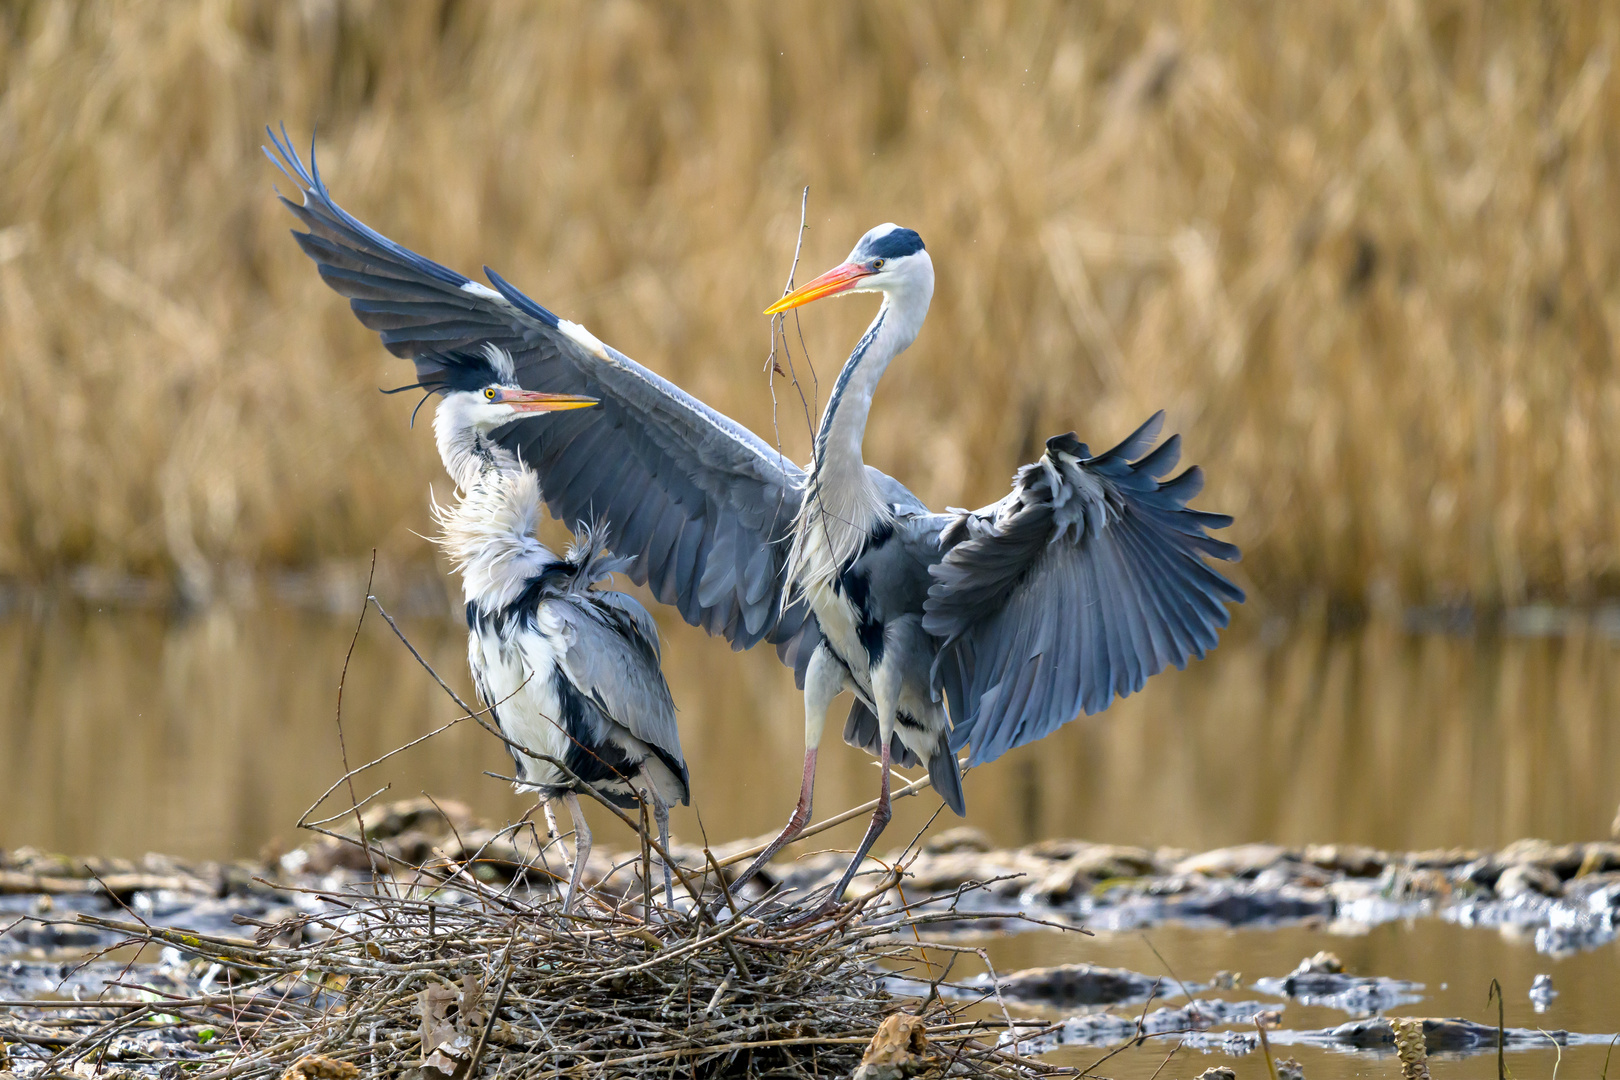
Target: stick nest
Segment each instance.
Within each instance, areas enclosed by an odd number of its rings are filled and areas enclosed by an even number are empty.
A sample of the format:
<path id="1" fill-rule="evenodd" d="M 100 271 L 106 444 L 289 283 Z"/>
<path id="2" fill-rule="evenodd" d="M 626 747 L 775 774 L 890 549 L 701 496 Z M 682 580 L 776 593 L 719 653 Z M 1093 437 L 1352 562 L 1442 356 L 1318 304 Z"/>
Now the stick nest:
<path id="1" fill-rule="evenodd" d="M 1030 1076 L 1064 1072 L 1004 1049 L 1013 1034 L 1033 1035 L 1042 1025 L 942 1001 L 934 992 L 906 1002 L 887 988 L 897 973 L 924 987 L 947 977 L 950 957 L 967 947 L 921 942 L 919 928 L 972 915 L 889 906 L 882 894 L 815 913 L 816 893 L 798 907 L 767 900 L 737 910 L 684 868 L 682 886 L 710 903 L 645 907 L 645 892 L 615 895 L 597 887 L 565 918 L 555 891 L 491 888 L 455 864 L 435 876 L 381 877 L 341 889 L 295 889 L 299 914 L 257 926 L 254 941 L 88 916 L 83 920 L 129 934 L 125 943 L 177 947 L 210 972 L 205 986 L 147 994 L 146 1003 L 111 1002 L 51 1013 L 32 1051 L 55 1050 L 48 1073 L 67 1067 L 210 1080 L 286 1076 L 312 1080 L 345 1080 L 358 1075 L 427 1080 L 467 1080 L 471 1077 L 680 1076 L 882 1077 L 964 1075 Z"/>

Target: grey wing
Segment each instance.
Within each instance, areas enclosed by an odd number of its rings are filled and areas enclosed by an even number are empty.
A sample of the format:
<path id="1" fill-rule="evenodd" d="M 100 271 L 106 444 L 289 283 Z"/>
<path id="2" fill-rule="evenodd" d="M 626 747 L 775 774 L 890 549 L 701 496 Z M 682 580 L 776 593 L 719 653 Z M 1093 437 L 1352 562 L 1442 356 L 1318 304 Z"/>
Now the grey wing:
<path id="1" fill-rule="evenodd" d="M 787 539 L 801 498 L 802 471 L 757 436 L 525 296 L 486 267 L 493 289 L 424 258 L 369 229 L 333 202 L 313 162 L 307 170 L 285 136 L 271 133 L 282 169 L 300 188 L 301 202 L 282 200 L 310 231 L 293 234 L 325 279 L 393 354 L 415 360 L 419 378 L 429 383 L 438 372 L 435 355 L 489 341 L 512 355 L 517 383 L 528 389 L 595 396 L 602 405 L 508 426 L 499 437 L 537 471 L 550 510 L 576 532 L 601 521 L 614 552 L 632 559 L 627 573 L 689 622 L 726 637 L 739 650 L 769 640 L 802 681 L 805 664 L 821 635 L 803 602 L 782 608 Z"/>
<path id="2" fill-rule="evenodd" d="M 669 758 L 684 765 L 673 701 L 659 663 L 656 633 L 650 616 L 632 597 L 602 590 L 554 607 L 565 621 L 569 644 L 561 663 L 569 679 L 613 720 L 643 742 L 664 752 Z M 652 637 L 645 636 L 644 629 L 652 629 Z"/>
<path id="3" fill-rule="evenodd" d="M 1205 556 L 1236 561 L 1238 548 L 1208 536 L 1204 530 L 1229 526 L 1231 518 L 1186 508 L 1204 482 L 1196 466 L 1163 483 L 1159 481 L 1179 460 L 1179 436 L 1148 453 L 1164 421 L 1160 412 L 1114 449 L 1095 457 L 1070 434 L 1049 439 L 1042 459 L 1019 470 L 1012 493 L 993 508 L 960 516 L 940 533 L 944 555 L 933 568 L 923 627 L 944 641 L 934 665 L 934 685 L 946 695 L 953 721 L 952 746 L 972 745 L 971 765 L 993 760 L 1007 750 L 1042 737 L 1079 714 L 1101 711 L 1116 697 L 1131 694 L 1169 663 L 1181 667 L 1214 646 L 1230 615 L 1225 603 L 1243 601 L 1242 591 L 1203 561 Z"/>
<path id="4" fill-rule="evenodd" d="M 649 611 L 634 597 L 614 589 L 591 589 L 590 596 L 604 613 L 622 626 L 624 633 L 633 637 L 649 652 L 652 663 L 661 665 L 661 646 L 656 622 Z"/>

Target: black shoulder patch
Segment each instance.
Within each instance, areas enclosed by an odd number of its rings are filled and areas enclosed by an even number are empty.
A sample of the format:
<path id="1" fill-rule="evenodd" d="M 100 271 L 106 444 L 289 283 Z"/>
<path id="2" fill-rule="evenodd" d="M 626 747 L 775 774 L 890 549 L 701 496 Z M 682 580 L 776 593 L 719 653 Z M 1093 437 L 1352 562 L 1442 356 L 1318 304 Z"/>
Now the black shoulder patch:
<path id="1" fill-rule="evenodd" d="M 924 249 L 924 244 L 919 234 L 913 230 L 905 228 L 898 228 L 876 239 L 866 245 L 866 253 L 869 257 L 896 258 L 912 255 Z"/>

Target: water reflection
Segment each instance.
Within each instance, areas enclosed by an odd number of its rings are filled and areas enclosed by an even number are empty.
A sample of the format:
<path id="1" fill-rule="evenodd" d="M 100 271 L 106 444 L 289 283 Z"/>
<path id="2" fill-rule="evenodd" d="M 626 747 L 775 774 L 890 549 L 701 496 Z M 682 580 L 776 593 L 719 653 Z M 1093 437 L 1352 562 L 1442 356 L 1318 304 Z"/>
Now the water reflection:
<path id="1" fill-rule="evenodd" d="M 1281 929 L 1214 931 L 1166 925 L 1147 933 L 1100 933 L 1093 937 L 1037 931 L 977 939 L 999 972 L 1058 963 L 1085 963 L 1121 967 L 1174 981 L 1207 982 L 1220 970 L 1242 973 L 1244 987 L 1226 991 L 1204 990 L 1200 996 L 1262 1002 L 1283 1012 L 1283 1027 L 1296 1031 L 1328 1029 L 1356 1017 L 1347 1011 L 1272 997 L 1253 989 L 1256 977 L 1281 975 L 1320 949 L 1333 950 L 1350 972 L 1422 982 L 1421 1000 L 1388 1011 L 1391 1016 L 1463 1017 L 1494 1025 L 1498 1013 L 1487 1001 L 1492 978 L 1503 988 L 1505 1026 L 1595 1034 L 1613 1032 L 1616 1020 L 1612 992 L 1616 953 L 1613 947 L 1557 959 L 1538 955 L 1515 935 L 1464 928 L 1434 918 L 1407 924 L 1389 923 L 1354 937 L 1337 936 L 1307 925 Z M 1124 1051 L 1100 1071 L 1117 1080 L 1149 1080 L 1157 1076 L 1194 1076 L 1210 1065 L 1228 1065 L 1242 1077 L 1266 1076 L 1265 1064 L 1251 1057 L 1246 1066 L 1223 1055 L 1184 1051 L 1170 1067 L 1156 1073 L 1177 1040 L 1169 1037 Z M 1294 1044 L 1274 1049 L 1276 1056 L 1300 1059 L 1310 1080 L 1397 1076 L 1401 1069 L 1389 1056 Z M 1598 1077 L 1606 1058 L 1606 1046 L 1554 1048 L 1550 1040 L 1545 1047 L 1508 1053 L 1508 1067 L 1519 1076 L 1565 1075 Z M 1436 1078 L 1495 1076 L 1494 1051 L 1431 1064 Z M 1556 1012 L 1536 1013 L 1527 993 L 1536 975 L 1549 972 L 1554 984 L 1570 991 L 1554 1000 Z M 1047 1059 L 1055 1065 L 1090 1065 L 1105 1051 L 1077 1047 L 1060 1050 Z M 968 955 L 955 971 L 976 973 L 983 968 Z M 1025 1007 L 1021 1011 L 1057 1018 L 1066 1012 Z M 1151 1007 L 1183 1002 L 1172 992 Z M 1114 1011 L 1131 1014 L 1139 1006 Z"/>
<path id="2" fill-rule="evenodd" d="M 1573 841 L 1606 835 L 1620 794 L 1615 642 L 1591 632 L 1539 638 L 1418 636 L 1377 625 L 1344 636 L 1294 631 L 1275 641 L 1238 631 L 1209 660 L 1153 680 L 1146 692 L 968 776 L 969 821 L 1006 845 L 1058 834 L 1134 844 L 1203 848 L 1252 840 L 1358 842 L 1393 848 L 1496 845 L 1526 835 Z M 8 782 L 0 786 L 0 845 L 128 855 L 154 850 L 208 857 L 251 855 L 274 838 L 290 841 L 298 813 L 341 772 L 334 713 L 335 693 L 352 622 L 288 608 L 217 609 L 183 620 L 148 612 L 104 612 L 64 603 L 0 620 L 0 749 Z M 694 806 L 675 814 L 676 834 L 719 842 L 776 828 L 792 804 L 802 743 L 801 704 L 789 678 L 769 653 L 739 654 L 687 627 L 666 625 L 666 661 L 693 776 Z M 453 717 L 455 709 L 374 616 L 357 641 L 344 695 L 349 761 L 367 761 Z M 428 791 L 504 821 L 528 804 L 483 771 L 509 772 L 511 762 L 487 734 L 464 724 L 387 763 L 359 782 L 362 795 L 390 783 L 390 798 Z M 817 804 L 823 815 L 871 796 L 876 777 L 866 755 L 840 745 L 824 752 Z M 404 621 L 419 649 L 465 694 L 464 633 L 451 619 L 418 619 Z M 900 802 L 889 838 L 896 845 L 922 828 L 939 804 L 932 798 Z M 834 844 L 854 844 L 861 826 L 854 822 L 831 835 Z M 620 827 L 598 820 L 604 839 Z"/>

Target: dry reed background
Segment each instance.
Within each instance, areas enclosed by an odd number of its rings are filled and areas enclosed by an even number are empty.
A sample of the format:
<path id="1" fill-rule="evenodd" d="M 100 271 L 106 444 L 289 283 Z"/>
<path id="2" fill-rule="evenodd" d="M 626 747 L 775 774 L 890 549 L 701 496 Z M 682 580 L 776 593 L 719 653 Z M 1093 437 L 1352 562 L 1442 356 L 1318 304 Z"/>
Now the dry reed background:
<path id="1" fill-rule="evenodd" d="M 936 505 L 987 502 L 1045 435 L 1072 428 L 1104 444 L 1162 405 L 1211 479 L 1206 505 L 1237 514 L 1245 581 L 1275 606 L 1318 594 L 1354 604 L 1591 599 L 1615 584 L 1620 401 L 1612 338 L 1620 329 L 1618 7 L 1531 3 L 754 5 L 604 3 L 593 7 L 244 1 L 177 5 L 22 1 L 0 12 L 0 575 L 47 580 L 82 565 L 168 578 L 205 595 L 226 573 L 355 558 L 377 543 L 395 565 L 428 558 L 424 481 L 438 475 L 428 438 L 405 427 L 409 403 L 374 394 L 403 376 L 294 248 L 259 148 L 263 123 L 284 121 L 300 143 L 318 122 L 320 160 L 340 202 L 384 232 L 469 273 L 486 261 L 534 295 L 759 430 L 770 430 L 762 305 L 779 290 L 792 250 L 801 184 L 812 186 L 807 269 L 830 265 L 868 225 L 894 218 L 923 232 L 941 275 L 928 329 L 883 388 L 868 453 Z M 809 314 L 805 331 L 824 378 L 842 358 L 871 305 L 851 303 Z M 802 457 L 804 421 L 784 413 L 786 447 Z"/>

